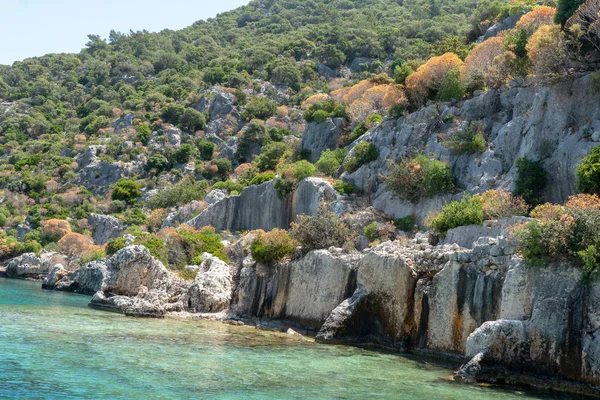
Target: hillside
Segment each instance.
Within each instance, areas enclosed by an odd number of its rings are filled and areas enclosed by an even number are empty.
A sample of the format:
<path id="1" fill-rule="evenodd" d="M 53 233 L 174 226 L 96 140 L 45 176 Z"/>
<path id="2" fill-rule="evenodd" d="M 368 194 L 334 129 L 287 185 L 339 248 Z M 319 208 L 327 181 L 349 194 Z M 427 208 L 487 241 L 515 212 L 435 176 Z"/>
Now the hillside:
<path id="1" fill-rule="evenodd" d="M 200 315 L 270 327 L 285 324 L 317 332 L 323 342 L 368 343 L 472 359 L 457 376 L 466 381 L 514 382 L 598 392 L 600 342 L 596 339 L 600 249 L 600 0 L 562 0 L 540 4 L 528 1 L 328 1 L 261 0 L 179 31 L 111 33 L 108 42 L 94 35 L 80 54 L 47 55 L 0 68 L 0 276 L 44 279 L 44 288 L 91 294 L 93 307 L 139 316 Z M 561 379 L 586 383 L 570 386 Z"/>

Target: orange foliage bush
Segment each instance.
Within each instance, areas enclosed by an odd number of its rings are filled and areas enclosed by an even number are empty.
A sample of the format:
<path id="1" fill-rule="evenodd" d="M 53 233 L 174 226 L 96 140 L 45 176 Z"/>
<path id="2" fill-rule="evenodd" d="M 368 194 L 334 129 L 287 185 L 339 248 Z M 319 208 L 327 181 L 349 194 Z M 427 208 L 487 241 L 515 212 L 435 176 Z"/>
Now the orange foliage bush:
<path id="1" fill-rule="evenodd" d="M 537 29 L 543 25 L 552 25 L 554 24 L 553 20 L 557 10 L 555 8 L 547 6 L 540 6 L 535 8 L 527 14 L 523 15 L 517 23 L 516 28 L 525 30 L 528 36 L 532 35 Z"/>
<path id="2" fill-rule="evenodd" d="M 484 215 L 486 219 L 495 219 L 513 216 L 521 216 L 526 215 L 529 208 L 527 204 L 521 197 L 513 196 L 510 192 L 501 190 L 489 190 L 481 195 L 482 204 Z"/>
<path id="3" fill-rule="evenodd" d="M 364 80 L 351 87 L 339 89 L 331 93 L 331 97 L 336 101 L 345 103 L 347 107 L 347 111 L 351 118 L 356 121 L 362 121 L 365 117 L 374 112 L 379 111 L 383 113 L 387 112 L 391 107 L 397 104 L 401 104 L 405 105 L 407 101 L 404 91 L 400 85 L 390 84 L 386 83 L 380 84 L 374 82 L 370 80 Z"/>
<path id="4" fill-rule="evenodd" d="M 542 83 L 548 83 L 553 82 L 565 74 L 566 70 L 566 47 L 563 34 L 559 25 L 543 25 L 531 36 L 526 47 L 530 59 L 532 64 L 532 68 L 536 79 Z"/>
<path id="5" fill-rule="evenodd" d="M 414 73 L 407 77 L 406 82 L 406 88 L 411 99 L 417 103 L 422 103 L 428 98 L 433 96 L 438 89 L 448 73 L 453 70 L 462 67 L 463 63 L 461 59 L 456 54 L 450 53 L 446 53 L 440 56 L 433 57 L 417 69 Z"/>
<path id="6" fill-rule="evenodd" d="M 463 68 L 461 70 L 461 81 L 468 87 L 478 87 L 488 83 L 486 78 L 493 65 L 496 58 L 504 54 L 504 40 L 499 37 L 493 37 L 474 47 L 465 60 Z"/>
<path id="7" fill-rule="evenodd" d="M 600 211 L 600 197 L 595 194 L 580 194 L 573 196 L 569 197 L 568 201 L 564 205 L 565 209 L 570 210 L 596 211 Z"/>
<path id="8" fill-rule="evenodd" d="M 314 95 L 313 95 L 308 98 L 301 104 L 301 108 L 305 110 L 307 109 L 311 106 L 320 102 L 325 101 L 329 99 L 329 95 L 323 93 L 319 93 Z"/>
<path id="9" fill-rule="evenodd" d="M 71 258 L 76 257 L 85 256 L 97 251 L 101 250 L 101 247 L 94 245 L 92 238 L 88 236 L 76 233 L 69 233 L 61 238 L 58 242 L 59 249 L 65 254 Z"/>
<path id="10" fill-rule="evenodd" d="M 50 219 L 41 222 L 40 224 L 42 229 L 42 235 L 47 242 L 55 242 L 59 240 L 65 236 L 71 233 L 71 227 L 68 221 L 64 220 L 56 219 Z"/>

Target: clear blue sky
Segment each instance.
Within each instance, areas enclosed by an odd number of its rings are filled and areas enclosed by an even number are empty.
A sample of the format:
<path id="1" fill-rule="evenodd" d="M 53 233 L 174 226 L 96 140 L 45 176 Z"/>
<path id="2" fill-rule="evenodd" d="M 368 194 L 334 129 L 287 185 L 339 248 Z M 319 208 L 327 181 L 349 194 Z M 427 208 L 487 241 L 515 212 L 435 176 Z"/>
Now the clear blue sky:
<path id="1" fill-rule="evenodd" d="M 0 64 L 11 64 L 15 61 L 50 53 L 77 52 L 86 44 L 88 34 L 97 34 L 106 39 L 111 29 L 125 33 L 131 30 L 140 30 L 159 31 L 165 29 L 181 29 L 199 20 L 213 17 L 218 13 L 230 10 L 250 2 L 247 0 L 70 0 L 0 0 L 0 15 L 2 15 L 2 37 L 0 41 Z"/>

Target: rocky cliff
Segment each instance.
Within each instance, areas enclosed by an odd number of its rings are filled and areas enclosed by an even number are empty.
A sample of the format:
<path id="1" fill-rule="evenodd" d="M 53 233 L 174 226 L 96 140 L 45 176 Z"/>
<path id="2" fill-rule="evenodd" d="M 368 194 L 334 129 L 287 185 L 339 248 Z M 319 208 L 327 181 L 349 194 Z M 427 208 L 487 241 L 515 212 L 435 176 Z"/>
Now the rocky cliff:
<path id="1" fill-rule="evenodd" d="M 463 102 L 430 105 L 416 112 L 398 119 L 388 119 L 356 141 L 354 145 L 366 141 L 374 143 L 379 151 L 379 159 L 363 166 L 351 174 L 343 173 L 342 178 L 358 186 L 371 195 L 373 207 L 397 219 L 414 214 L 421 223 L 430 211 L 440 208 L 451 196 L 430 199 L 415 204 L 397 199 L 383 184 L 382 177 L 387 175 L 390 160 L 396 160 L 416 152 L 435 155 L 452 166 L 457 185 L 462 191 L 475 192 L 501 188 L 512 190 L 517 172 L 516 159 L 526 156 L 534 161 L 541 160 L 553 183 L 548 186 L 544 197 L 547 201 L 561 203 L 574 193 L 576 179 L 575 172 L 577 164 L 600 139 L 600 105 L 590 83 L 590 76 L 585 76 L 570 82 L 565 82 L 551 87 L 517 86 L 504 90 L 491 90 Z M 488 147 L 484 154 L 456 155 L 443 145 L 443 138 L 450 136 L 473 121 L 482 122 L 486 128 Z M 347 157 L 354 155 L 351 150 Z"/>

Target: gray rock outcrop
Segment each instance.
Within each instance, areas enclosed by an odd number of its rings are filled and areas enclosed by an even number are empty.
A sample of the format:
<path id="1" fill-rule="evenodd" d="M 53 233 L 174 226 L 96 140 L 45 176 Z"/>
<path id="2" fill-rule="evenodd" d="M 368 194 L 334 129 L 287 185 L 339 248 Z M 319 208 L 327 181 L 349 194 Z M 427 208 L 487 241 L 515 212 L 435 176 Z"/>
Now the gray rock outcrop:
<path id="1" fill-rule="evenodd" d="M 343 199 L 325 180 L 317 178 L 308 178 L 299 183 L 296 191 L 283 200 L 279 198 L 273 181 L 244 188 L 240 194 L 226 197 L 219 193 L 209 197 L 211 204 L 195 218 L 186 223 L 197 229 L 210 225 L 218 231 L 233 230 L 250 230 L 261 229 L 267 231 L 277 228 L 287 229 L 298 215 L 315 215 L 320 202 L 326 200 L 331 201 L 332 208 L 340 213 L 345 210 Z"/>
<path id="2" fill-rule="evenodd" d="M 94 214 L 90 214 L 88 217 L 88 222 L 92 229 L 92 237 L 95 244 L 101 246 L 107 243 L 110 239 L 118 237 L 122 234 L 126 227 L 116 218 L 110 215 Z"/>
<path id="3" fill-rule="evenodd" d="M 147 248 L 142 246 L 128 246 L 118 252 L 107 261 L 105 274 L 101 290 L 94 294 L 90 306 L 131 315 L 146 316 L 163 316 L 168 312 L 181 311 L 183 307 L 180 299 L 190 285 L 181 279 L 174 276 L 167 270 L 161 262 L 153 258 Z"/>
<path id="4" fill-rule="evenodd" d="M 229 265 L 208 253 L 202 255 L 203 261 L 194 282 L 189 288 L 183 300 L 185 310 L 191 312 L 212 313 L 222 311 L 228 308 L 232 297 L 233 281 Z"/>
<path id="5" fill-rule="evenodd" d="M 447 201 L 460 198 L 461 194 L 431 199 L 414 204 L 397 199 L 385 186 L 381 177 L 387 175 L 390 161 L 396 161 L 416 151 L 431 155 L 449 163 L 452 167 L 457 185 L 469 193 L 478 193 L 491 189 L 513 190 L 517 171 L 516 160 L 525 156 L 534 161 L 541 160 L 552 181 L 544 193 L 544 199 L 559 204 L 575 193 L 576 167 L 580 161 L 597 143 L 593 141 L 594 132 L 600 131 L 600 103 L 593 98 L 589 75 L 546 88 L 534 87 L 515 87 L 505 90 L 491 90 L 461 103 L 433 104 L 397 120 L 387 119 L 355 142 L 369 141 L 375 144 L 379 151 L 379 159 L 363 166 L 351 174 L 344 173 L 341 178 L 356 185 L 371 195 L 373 207 L 395 218 L 415 215 L 419 223 L 423 223 L 427 211 L 438 209 Z M 439 137 L 461 130 L 470 121 L 479 121 L 486 126 L 488 149 L 482 154 L 456 155 L 443 145 Z M 572 121 L 581 121 L 576 126 Z"/>
<path id="6" fill-rule="evenodd" d="M 300 149 L 309 152 L 308 160 L 312 163 L 318 161 L 322 153 L 328 149 L 333 150 L 339 147 L 339 140 L 344 132 L 344 119 L 340 118 L 333 119 L 329 118 L 321 123 L 312 122 L 307 124 L 300 143 Z"/>
<path id="7" fill-rule="evenodd" d="M 39 257 L 34 253 L 26 253 L 9 260 L 4 268 L 0 268 L 0 276 L 5 276 L 11 278 L 42 280 L 46 277 L 53 267 L 58 264 L 66 264 L 65 257 L 59 253 L 49 252 L 43 251 Z"/>
<path id="8" fill-rule="evenodd" d="M 56 265 L 50 272 L 42 284 L 42 288 L 52 290 L 78 293 L 92 295 L 101 290 L 104 278 L 106 274 L 106 266 L 104 262 L 91 262 L 78 269 L 70 272 L 64 269 L 62 265 Z"/>

